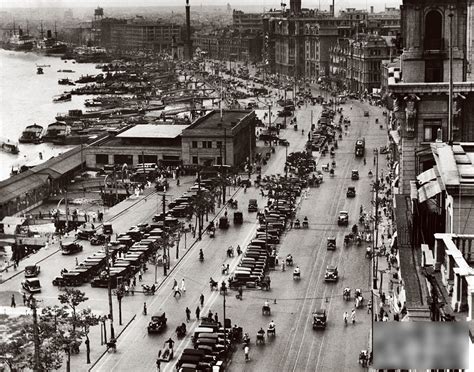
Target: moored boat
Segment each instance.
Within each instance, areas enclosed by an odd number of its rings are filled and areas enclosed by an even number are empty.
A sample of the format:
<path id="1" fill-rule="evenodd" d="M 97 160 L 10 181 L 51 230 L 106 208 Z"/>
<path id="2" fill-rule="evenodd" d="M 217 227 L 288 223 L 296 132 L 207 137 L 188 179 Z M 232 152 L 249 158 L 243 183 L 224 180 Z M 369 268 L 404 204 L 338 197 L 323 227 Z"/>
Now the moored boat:
<path id="1" fill-rule="evenodd" d="M 62 102 L 71 101 L 72 98 L 71 93 L 64 93 L 53 97 L 53 102 L 58 103 Z"/>
<path id="2" fill-rule="evenodd" d="M 75 84 L 74 82 L 67 78 L 61 78 L 63 79 L 59 79 L 58 82 L 59 85 L 70 85 L 74 86 Z"/>
<path id="3" fill-rule="evenodd" d="M 42 142 L 42 136 L 44 128 L 41 126 L 35 123 L 35 124 L 27 126 L 20 137 L 19 140 L 20 143 L 32 143 L 37 144 Z"/>

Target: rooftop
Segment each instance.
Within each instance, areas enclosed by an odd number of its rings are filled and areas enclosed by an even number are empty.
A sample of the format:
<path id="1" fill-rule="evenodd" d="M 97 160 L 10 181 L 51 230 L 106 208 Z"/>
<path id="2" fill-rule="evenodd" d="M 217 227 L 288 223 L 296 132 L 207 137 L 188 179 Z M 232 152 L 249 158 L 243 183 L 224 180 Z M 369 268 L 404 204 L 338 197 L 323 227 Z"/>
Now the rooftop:
<path id="1" fill-rule="evenodd" d="M 137 125 L 123 132 L 115 137 L 122 138 L 175 138 L 181 135 L 182 131 L 188 127 L 188 125 L 162 125 L 145 124 L 141 125 Z"/>
<path id="2" fill-rule="evenodd" d="M 221 128 L 230 129 L 234 128 L 241 120 L 252 112 L 245 110 L 222 110 L 222 120 L 219 110 L 215 110 L 210 112 L 204 116 L 196 120 L 191 126 L 192 128 L 207 129 Z"/>

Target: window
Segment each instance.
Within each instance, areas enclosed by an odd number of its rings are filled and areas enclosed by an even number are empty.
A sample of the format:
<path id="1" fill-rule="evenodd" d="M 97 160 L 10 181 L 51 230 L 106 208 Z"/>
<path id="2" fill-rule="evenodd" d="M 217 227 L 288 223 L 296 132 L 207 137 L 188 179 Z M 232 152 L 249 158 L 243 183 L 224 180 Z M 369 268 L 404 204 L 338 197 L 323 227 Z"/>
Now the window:
<path id="1" fill-rule="evenodd" d="M 424 128 L 424 141 L 427 142 L 432 142 L 436 141 L 437 137 L 438 131 L 441 127 L 441 120 L 437 119 L 431 119 L 429 120 L 424 120 L 423 125 L 424 125 L 423 130 Z"/>
<path id="2" fill-rule="evenodd" d="M 425 50 L 443 50 L 443 41 L 442 36 L 443 24 L 442 17 L 441 13 L 436 10 L 432 10 L 427 13 L 425 20 L 425 27 L 424 44 Z"/>
<path id="3" fill-rule="evenodd" d="M 99 164 L 108 164 L 108 160 L 109 158 L 107 154 L 96 154 L 96 163 Z"/>
<path id="4" fill-rule="evenodd" d="M 443 61 L 441 60 L 426 60 L 425 63 L 425 82 L 442 82 L 443 80 Z"/>
<path id="5" fill-rule="evenodd" d="M 202 141 L 202 148 L 207 148 L 207 141 Z"/>
<path id="6" fill-rule="evenodd" d="M 216 165 L 217 164 L 218 165 L 222 165 L 222 157 L 217 157 Z"/>
<path id="7" fill-rule="evenodd" d="M 212 141 L 207 141 L 207 148 L 212 148 Z"/>
<path id="8" fill-rule="evenodd" d="M 222 148 L 222 141 L 217 141 L 216 144 L 217 149 L 218 148 Z"/>
<path id="9" fill-rule="evenodd" d="M 197 148 L 198 146 L 198 145 L 197 141 L 192 141 L 192 148 Z"/>
<path id="10" fill-rule="evenodd" d="M 193 156 L 192 159 L 192 163 L 194 164 L 198 164 L 198 157 L 197 156 Z"/>

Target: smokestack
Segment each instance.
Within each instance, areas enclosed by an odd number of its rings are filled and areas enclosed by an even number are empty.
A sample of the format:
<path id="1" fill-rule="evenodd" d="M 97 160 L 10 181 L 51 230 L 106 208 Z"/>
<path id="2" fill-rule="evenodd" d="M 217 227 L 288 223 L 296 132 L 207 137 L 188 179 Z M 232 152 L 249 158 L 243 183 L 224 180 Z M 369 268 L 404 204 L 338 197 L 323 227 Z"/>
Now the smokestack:
<path id="1" fill-rule="evenodd" d="M 374 6 L 370 6 L 370 13 L 373 14 L 374 12 Z"/>
<path id="2" fill-rule="evenodd" d="M 332 16 L 334 17 L 334 6 L 332 5 L 329 6 L 329 11 Z"/>
<path id="3" fill-rule="evenodd" d="M 331 12 L 333 17 L 335 17 L 335 0 L 333 0 L 332 3 L 332 10 Z"/>
<path id="4" fill-rule="evenodd" d="M 294 13 L 295 14 L 300 14 L 301 12 L 301 0 L 290 0 L 290 12 Z"/>
<path id="5" fill-rule="evenodd" d="M 190 9 L 189 0 L 186 0 L 186 8 L 185 6 L 186 12 L 186 30 L 185 51 L 186 55 L 185 58 L 188 59 L 192 59 L 192 47 L 191 36 L 190 15 Z"/>

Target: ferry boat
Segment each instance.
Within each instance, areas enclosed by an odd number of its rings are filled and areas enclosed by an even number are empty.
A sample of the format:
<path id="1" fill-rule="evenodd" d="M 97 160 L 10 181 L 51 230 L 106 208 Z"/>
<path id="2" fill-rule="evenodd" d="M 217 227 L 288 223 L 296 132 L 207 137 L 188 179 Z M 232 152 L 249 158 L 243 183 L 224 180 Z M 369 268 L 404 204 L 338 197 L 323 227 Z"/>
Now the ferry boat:
<path id="1" fill-rule="evenodd" d="M 19 152 L 19 148 L 17 143 L 13 142 L 8 139 L 0 139 L 0 150 L 1 150 L 8 153 L 14 154 L 18 154 Z"/>
<path id="2" fill-rule="evenodd" d="M 35 123 L 35 124 L 27 126 L 20 137 L 19 140 L 20 143 L 31 143 L 38 144 L 42 142 L 42 136 L 44 128 L 41 126 Z"/>
<path id="3" fill-rule="evenodd" d="M 89 140 L 89 135 L 85 135 L 81 133 L 77 133 L 76 131 L 72 131 L 70 125 L 62 122 L 56 122 L 49 125 L 48 126 L 46 133 L 43 137 L 43 142 L 51 142 L 57 145 L 75 145 L 85 143 Z"/>
<path id="4" fill-rule="evenodd" d="M 68 46 L 67 44 L 57 40 L 57 33 L 55 30 L 55 37 L 52 36 L 51 30 L 47 30 L 46 37 L 39 41 L 37 45 L 37 52 L 42 53 L 49 55 L 64 55 L 68 50 Z"/>
<path id="5" fill-rule="evenodd" d="M 71 93 L 64 93 L 53 97 L 53 102 L 57 103 L 71 101 L 72 97 Z"/>
<path id="6" fill-rule="evenodd" d="M 9 50 L 19 51 L 23 51 L 27 52 L 32 50 L 35 42 L 34 38 L 27 34 L 24 34 L 22 29 L 18 29 L 18 34 L 14 29 L 13 35 L 9 38 L 7 42 L 3 44 L 3 48 Z"/>
<path id="7" fill-rule="evenodd" d="M 44 74 L 43 68 L 41 67 L 37 67 L 37 73 L 38 75 L 43 74 Z"/>
<path id="8" fill-rule="evenodd" d="M 75 71 L 70 69 L 61 69 L 56 72 L 67 73 L 75 73 Z"/>

